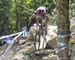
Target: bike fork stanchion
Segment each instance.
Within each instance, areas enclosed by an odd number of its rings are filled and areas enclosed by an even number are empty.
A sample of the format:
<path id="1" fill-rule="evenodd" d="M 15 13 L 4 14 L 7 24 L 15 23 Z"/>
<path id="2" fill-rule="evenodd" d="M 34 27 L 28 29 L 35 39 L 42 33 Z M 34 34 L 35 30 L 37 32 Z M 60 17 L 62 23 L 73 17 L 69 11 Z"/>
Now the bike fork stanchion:
<path id="1" fill-rule="evenodd" d="M 36 39 L 37 35 L 37 33 L 34 38 L 34 48 L 36 51 L 36 44 L 37 40 L 36 42 L 37 38 Z"/>
<path id="2" fill-rule="evenodd" d="M 38 36 L 39 34 L 38 38 L 39 36 L 38 40 L 39 46 L 38 47 L 38 51 L 40 48 L 40 44 L 41 40 L 40 37 L 41 39 L 40 33 L 39 31 Z"/>

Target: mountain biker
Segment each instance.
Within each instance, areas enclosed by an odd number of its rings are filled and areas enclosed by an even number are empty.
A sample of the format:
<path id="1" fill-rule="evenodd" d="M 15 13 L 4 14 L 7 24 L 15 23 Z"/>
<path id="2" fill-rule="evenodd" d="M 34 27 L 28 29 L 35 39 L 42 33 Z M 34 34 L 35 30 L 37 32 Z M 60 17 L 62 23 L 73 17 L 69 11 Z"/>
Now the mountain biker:
<path id="1" fill-rule="evenodd" d="M 29 24 L 28 24 L 30 28 L 34 23 L 38 23 L 36 24 L 39 25 L 39 23 L 43 22 L 41 20 L 42 15 L 44 17 L 44 21 L 43 25 L 46 26 L 46 34 L 47 32 L 48 24 L 48 20 L 49 20 L 46 7 L 42 6 L 38 8 L 37 8 L 32 16 L 30 16 L 29 20 Z"/>

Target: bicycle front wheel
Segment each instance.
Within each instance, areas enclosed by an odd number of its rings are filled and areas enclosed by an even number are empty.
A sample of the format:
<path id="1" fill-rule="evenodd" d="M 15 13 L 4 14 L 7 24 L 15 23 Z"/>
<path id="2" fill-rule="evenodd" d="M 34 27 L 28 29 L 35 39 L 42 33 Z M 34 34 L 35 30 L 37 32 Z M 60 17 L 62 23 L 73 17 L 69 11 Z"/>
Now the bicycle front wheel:
<path id="1" fill-rule="evenodd" d="M 40 48 L 40 41 L 41 37 L 40 32 L 37 32 L 34 38 L 34 46 L 35 50 L 39 50 Z"/>

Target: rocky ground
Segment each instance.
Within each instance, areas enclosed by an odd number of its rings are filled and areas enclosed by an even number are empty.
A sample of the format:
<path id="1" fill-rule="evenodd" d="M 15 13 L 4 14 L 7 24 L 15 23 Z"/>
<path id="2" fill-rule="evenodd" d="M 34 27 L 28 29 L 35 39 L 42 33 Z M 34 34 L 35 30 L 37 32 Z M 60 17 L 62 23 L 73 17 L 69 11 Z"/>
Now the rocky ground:
<path id="1" fill-rule="evenodd" d="M 53 54 L 54 51 L 52 50 L 45 50 L 35 51 L 34 48 L 33 41 L 29 42 L 31 41 L 26 41 L 25 43 L 25 39 L 21 39 L 18 43 L 15 43 L 6 53 L 6 51 L 8 47 L 6 44 L 1 47 L 0 50 L 0 60 L 39 60 L 44 59 L 42 60 L 47 60 L 51 59 L 52 60 L 56 59 L 56 55 Z M 7 48 L 6 49 L 6 47 L 7 47 Z M 45 52 L 45 53 L 44 54 L 44 52 Z M 50 54 L 49 55 L 49 53 L 50 53 Z"/>
<path id="2" fill-rule="evenodd" d="M 6 44 L 0 47 L 0 60 L 59 60 L 59 58 L 55 53 L 54 55 L 54 50 L 52 49 L 47 49 L 36 51 L 35 52 L 34 47 L 33 43 L 35 42 L 31 41 L 26 41 L 26 39 L 20 39 L 18 43 L 16 43 L 7 51 L 6 51 L 8 47 Z M 75 56 L 75 52 L 74 54 L 75 50 L 75 45 L 73 45 L 72 47 L 71 45 L 72 53 L 72 58 L 71 56 L 72 60 L 74 60 Z"/>
<path id="3" fill-rule="evenodd" d="M 0 46 L 0 60 L 60 60 L 57 54 L 54 53 L 54 48 L 56 48 L 57 38 L 56 38 L 56 35 L 55 36 L 53 36 L 54 34 L 53 32 L 52 34 L 47 36 L 47 38 L 52 38 L 47 40 L 48 43 L 47 43 L 47 45 L 46 45 L 47 47 L 45 47 L 50 49 L 44 49 L 43 50 L 41 49 L 41 50 L 35 51 L 35 49 L 34 49 L 34 41 L 30 40 L 28 38 L 20 38 L 20 39 L 18 39 L 18 41 L 16 41 L 13 45 L 10 46 L 10 45 L 5 44 L 5 45 Z M 75 43 L 72 44 L 70 45 L 70 49 L 71 49 L 71 60 L 75 60 Z M 75 42 L 75 38 L 73 38 L 71 39 L 71 42 Z M 52 48 L 53 46 L 54 48 Z M 51 46 L 49 47 L 49 46 Z M 52 35 L 53 34 L 53 35 Z"/>

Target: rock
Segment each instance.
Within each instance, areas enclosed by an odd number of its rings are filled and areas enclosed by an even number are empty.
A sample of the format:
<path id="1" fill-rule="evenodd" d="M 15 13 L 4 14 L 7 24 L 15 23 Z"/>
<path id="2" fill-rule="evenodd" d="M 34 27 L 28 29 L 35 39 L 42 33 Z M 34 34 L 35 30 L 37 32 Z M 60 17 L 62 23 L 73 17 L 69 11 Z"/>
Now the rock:
<path id="1" fill-rule="evenodd" d="M 57 60 L 57 56 L 52 54 L 51 54 L 47 56 L 45 56 L 41 59 L 43 60 Z"/>
<path id="2" fill-rule="evenodd" d="M 22 44 L 23 45 L 24 44 L 26 39 L 21 39 L 23 40 L 19 40 L 18 44 L 21 45 Z"/>
<path id="3" fill-rule="evenodd" d="M 52 26 L 51 24 L 48 28 L 48 35 L 46 37 L 47 40 L 46 49 L 53 49 L 57 47 L 57 29 L 58 31 L 57 26 Z"/>
<path id="4" fill-rule="evenodd" d="M 57 48 L 57 37 L 49 35 L 47 38 L 47 40 L 48 38 L 47 43 L 45 48 L 48 49 L 52 49 Z"/>

